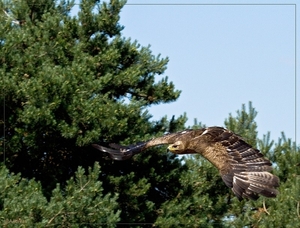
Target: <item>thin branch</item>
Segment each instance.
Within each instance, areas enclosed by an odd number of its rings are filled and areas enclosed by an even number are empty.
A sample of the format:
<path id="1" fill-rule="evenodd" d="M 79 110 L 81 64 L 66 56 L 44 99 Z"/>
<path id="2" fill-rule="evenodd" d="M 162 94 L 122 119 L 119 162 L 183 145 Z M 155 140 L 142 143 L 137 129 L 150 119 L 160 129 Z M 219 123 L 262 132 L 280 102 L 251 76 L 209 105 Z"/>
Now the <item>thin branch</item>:
<path id="1" fill-rule="evenodd" d="M 9 16 L 8 12 L 3 9 L 4 14 L 9 18 L 7 19 L 13 20 L 12 21 L 12 23 L 20 25 L 20 21 L 19 21 L 15 19 L 10 15 Z M 10 20 L 6 20 L 8 21 Z"/>
<path id="2" fill-rule="evenodd" d="M 60 213 L 61 215 L 61 213 L 63 209 L 61 209 L 58 213 L 54 215 L 55 216 L 51 218 L 48 222 L 46 226 L 50 226 L 49 225 Z"/>
<path id="3" fill-rule="evenodd" d="M 79 191 L 79 192 L 83 191 L 85 187 L 89 184 L 90 180 L 88 181 L 83 185 Z"/>

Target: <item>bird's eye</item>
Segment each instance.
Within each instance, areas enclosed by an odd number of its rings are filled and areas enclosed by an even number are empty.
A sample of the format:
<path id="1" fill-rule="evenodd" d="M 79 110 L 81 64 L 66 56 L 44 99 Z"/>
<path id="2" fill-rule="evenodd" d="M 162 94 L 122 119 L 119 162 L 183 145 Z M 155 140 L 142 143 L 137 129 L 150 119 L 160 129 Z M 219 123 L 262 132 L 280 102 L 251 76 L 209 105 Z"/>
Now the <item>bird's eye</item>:
<path id="1" fill-rule="evenodd" d="M 177 148 L 179 146 L 177 145 L 173 145 L 173 148 Z"/>

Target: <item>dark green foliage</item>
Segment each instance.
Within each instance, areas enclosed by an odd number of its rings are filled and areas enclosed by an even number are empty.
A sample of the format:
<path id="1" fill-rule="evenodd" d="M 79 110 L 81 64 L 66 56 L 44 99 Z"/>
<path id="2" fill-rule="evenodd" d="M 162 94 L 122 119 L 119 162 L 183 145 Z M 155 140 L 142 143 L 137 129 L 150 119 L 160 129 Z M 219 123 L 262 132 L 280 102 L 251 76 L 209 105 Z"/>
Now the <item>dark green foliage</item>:
<path id="1" fill-rule="evenodd" d="M 0 175 L 1 180 L 0 181 L 1 188 L 0 196 L 1 204 L 0 219 L 1 227 L 12 227 L 13 225 L 17 226 L 23 224 L 28 226 L 32 226 L 33 224 L 42 222 L 42 212 L 47 201 L 43 194 L 42 195 L 41 185 L 33 180 L 29 181 L 20 177 L 20 175 L 14 175 L 8 172 L 8 170 L 1 166 Z"/>
<path id="2" fill-rule="evenodd" d="M 23 1 L 12 5 L 2 2 L 2 16 L 8 20 L 1 22 L 0 73 L 3 82 L 0 87 L 5 96 L 1 97 L 1 110 L 5 109 L 5 130 L 0 137 L 5 136 L 5 149 L 6 165 L 12 170 L 30 178 L 34 177 L 41 181 L 43 186 L 53 188 L 57 182 L 62 183 L 72 175 L 79 165 L 87 166 L 99 159 L 99 153 L 95 154 L 87 146 L 96 141 L 118 141 L 127 139 L 134 140 L 133 136 L 161 132 L 160 128 L 149 123 L 150 116 L 145 109 L 150 104 L 173 101 L 179 96 L 179 92 L 174 90 L 173 84 L 167 82 L 167 77 L 156 83 L 153 76 L 164 73 L 168 60 L 153 56 L 148 48 L 140 47 L 137 43 L 121 37 L 122 26 L 118 23 L 119 13 L 125 2 L 121 1 L 99 4 L 95 1 L 82 1 L 78 17 L 71 17 L 68 10 L 73 6 L 73 2 L 33 1 Z M 3 129 L 4 117 L 1 117 L 1 130 Z"/>
<path id="3" fill-rule="evenodd" d="M 50 201 L 45 211 L 45 215 L 49 218 L 47 225 L 51 223 L 58 224 L 62 226 L 77 227 L 87 226 L 92 227 L 98 227 L 102 225 L 109 226 L 114 226 L 119 219 L 120 211 L 116 211 L 117 205 L 117 201 L 116 203 L 117 196 L 111 196 L 111 194 L 106 194 L 103 198 L 102 193 L 103 190 L 101 182 L 97 181 L 99 174 L 99 165 L 95 164 L 94 169 L 95 170 L 89 169 L 89 176 L 84 175 L 84 168 L 79 167 L 75 175 L 75 178 L 71 178 L 68 182 L 63 192 L 59 185 L 54 190 Z"/>
<path id="4" fill-rule="evenodd" d="M 79 167 L 74 177 L 67 181 L 66 187 L 62 189 L 59 185 L 53 190 L 52 196 L 49 203 L 43 195 L 40 184 L 33 180 L 28 181 L 22 178 L 18 175 L 9 174 L 8 170 L 4 168 L 0 169 L 1 187 L 0 198 L 1 202 L 0 221 L 1 227 L 51 227 L 55 226 L 64 227 L 98 227 L 102 226 L 109 227 L 114 227 L 119 218 L 120 211 L 115 210 L 117 209 L 116 195 L 106 194 L 104 197 L 102 193 L 103 190 L 101 182 L 97 180 L 100 172 L 99 165 L 95 163 L 94 169 L 89 169 L 89 174 L 85 175 L 84 169 Z"/>
<path id="5" fill-rule="evenodd" d="M 0 97 L 1 111 L 1 157 L 11 172 L 19 173 L 25 179 L 34 178 L 41 182 L 40 192 L 55 206 L 49 208 L 48 214 L 53 216 L 59 214 L 52 221 L 67 226 L 80 222 L 73 216 L 70 208 L 83 211 L 77 215 L 82 222 L 85 215 L 91 212 L 82 208 L 92 201 L 95 196 L 85 196 L 84 192 L 75 194 L 84 199 L 74 206 L 69 194 L 61 189 L 75 188 L 77 184 L 70 179 L 80 165 L 86 169 L 98 161 L 103 169 L 100 178 L 103 183 L 104 194 L 119 194 L 118 206 L 123 212 L 114 219 L 121 218 L 121 222 L 154 222 L 161 204 L 176 195 L 178 187 L 178 170 L 185 169 L 177 159 L 165 153 L 160 154 L 153 150 L 154 156 L 146 155 L 137 156 L 134 160 L 122 163 L 113 162 L 91 147 L 90 143 L 101 142 L 136 142 L 160 135 L 167 131 L 175 131 L 183 128 L 186 118 L 185 116 L 169 121 L 165 118 L 155 122 L 149 122 L 151 116 L 146 109 L 150 105 L 177 100 L 180 93 L 165 76 L 160 81 L 154 80 L 156 76 L 164 73 L 168 59 L 153 55 L 148 47 L 142 47 L 137 43 L 120 36 L 123 26 L 119 24 L 119 13 L 125 2 L 117 1 L 98 3 L 98 1 L 81 1 L 79 14 L 72 18 L 69 13 L 74 3 L 70 1 L 32 1 L 1 2 L 0 45 L 0 74 L 3 81 L 0 86 L 4 96 Z M 52 191 L 58 183 L 60 187 Z"/>
<path id="6" fill-rule="evenodd" d="M 247 142 L 248 143 L 253 146 L 256 147 L 257 132 L 257 125 L 254 119 L 257 115 L 257 114 L 256 110 L 252 107 L 252 102 L 249 102 L 249 108 L 247 113 L 245 104 L 242 105 L 242 109 L 237 111 L 237 116 L 235 119 L 230 113 L 228 119 L 226 119 L 224 123 L 226 128 L 237 134 L 241 135 Z"/>
<path id="7" fill-rule="evenodd" d="M 181 173 L 180 180 L 180 184 L 181 186 L 176 197 L 165 203 L 161 208 L 156 224 L 162 227 L 226 227 L 226 224 L 223 224 L 222 219 L 229 206 L 229 195 L 228 188 L 221 181 L 217 171 L 211 164 L 202 158 L 197 156 L 198 157 L 189 157 L 184 160 L 187 167 L 188 171 Z"/>

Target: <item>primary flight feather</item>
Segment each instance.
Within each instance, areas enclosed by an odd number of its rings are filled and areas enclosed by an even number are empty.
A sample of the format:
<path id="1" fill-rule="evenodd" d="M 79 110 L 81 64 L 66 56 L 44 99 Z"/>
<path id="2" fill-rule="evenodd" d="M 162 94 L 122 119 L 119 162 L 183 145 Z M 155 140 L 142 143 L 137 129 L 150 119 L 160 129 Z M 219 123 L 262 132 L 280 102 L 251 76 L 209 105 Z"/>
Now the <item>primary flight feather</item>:
<path id="1" fill-rule="evenodd" d="M 275 197 L 279 193 L 275 188 L 279 186 L 279 178 L 268 171 L 272 170 L 270 161 L 263 157 L 262 153 L 248 144 L 239 136 L 232 132 L 221 127 L 210 127 L 206 128 L 193 130 L 186 130 L 176 133 L 172 133 L 144 142 L 133 145 L 125 146 L 114 144 L 110 144 L 110 148 L 104 147 L 97 144 L 92 144 L 92 146 L 101 151 L 108 153 L 113 160 L 126 160 L 150 147 L 158 145 L 169 144 L 168 149 L 171 152 L 177 154 L 200 154 L 217 167 L 224 182 L 232 190 L 239 200 L 246 198 L 256 200 L 261 195 L 268 197 Z"/>

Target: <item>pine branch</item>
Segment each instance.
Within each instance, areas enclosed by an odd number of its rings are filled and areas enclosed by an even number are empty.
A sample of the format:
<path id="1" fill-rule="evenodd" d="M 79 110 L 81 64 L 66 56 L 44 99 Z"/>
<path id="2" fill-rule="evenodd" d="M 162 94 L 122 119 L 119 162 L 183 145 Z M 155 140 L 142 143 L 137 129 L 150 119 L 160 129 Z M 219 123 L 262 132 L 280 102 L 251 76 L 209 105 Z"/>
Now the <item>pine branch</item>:
<path id="1" fill-rule="evenodd" d="M 4 14 L 5 14 L 8 19 L 5 21 L 7 21 L 11 20 L 12 22 L 13 23 L 19 25 L 20 25 L 20 21 L 18 20 L 17 20 L 8 14 L 8 12 L 3 9 Z"/>

